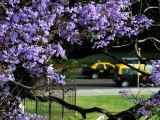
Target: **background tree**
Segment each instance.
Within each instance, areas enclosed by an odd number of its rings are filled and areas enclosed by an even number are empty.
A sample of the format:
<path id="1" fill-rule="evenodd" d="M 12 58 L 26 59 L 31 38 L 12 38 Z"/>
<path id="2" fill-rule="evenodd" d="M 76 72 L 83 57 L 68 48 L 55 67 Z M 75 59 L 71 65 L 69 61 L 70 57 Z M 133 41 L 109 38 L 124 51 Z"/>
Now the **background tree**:
<path id="1" fill-rule="evenodd" d="M 151 7 L 147 4 L 152 5 L 152 1 L 147 1 L 113 0 L 90 2 L 86 4 L 76 3 L 72 3 L 67 0 L 31 0 L 27 1 L 21 0 L 0 0 L 1 15 L 0 18 L 0 41 L 1 45 L 0 54 L 0 78 L 1 100 L 0 102 L 1 106 L 5 107 L 4 119 L 25 119 L 29 118 L 36 119 L 43 119 L 43 117 L 37 116 L 30 116 L 21 112 L 18 106 L 21 100 L 26 97 L 36 100 L 37 99 L 44 101 L 53 100 L 63 105 L 69 109 L 75 110 L 81 113 L 84 119 L 86 118 L 86 114 L 92 112 L 100 112 L 105 114 L 112 120 L 121 118 L 122 119 L 137 119 L 144 115 L 142 111 L 152 111 L 152 108 L 157 108 L 159 104 L 159 93 L 149 99 L 151 104 L 149 108 L 140 103 L 132 108 L 114 115 L 113 115 L 106 110 L 96 107 L 89 109 L 82 108 L 77 106 L 71 105 L 56 97 L 41 96 L 37 96 L 32 92 L 36 89 L 35 85 L 36 81 L 49 79 L 53 80 L 57 84 L 65 85 L 65 76 L 57 73 L 54 68 L 49 65 L 50 59 L 54 57 L 60 57 L 66 60 L 65 51 L 63 48 L 64 43 L 83 45 L 84 40 L 85 41 L 93 43 L 92 48 L 107 47 L 117 42 L 114 42 L 123 36 L 126 36 L 131 39 L 136 38 L 132 40 L 137 48 L 137 44 L 143 40 L 136 39 L 139 33 L 147 31 L 151 25 L 153 26 L 154 21 L 146 16 L 151 14 L 152 11 L 148 12 Z M 159 76 L 159 71 L 158 67 L 152 76 L 157 83 L 157 73 Z M 132 13 L 133 9 L 139 7 L 140 3 L 140 13 L 137 14 L 138 10 Z M 157 66 L 158 62 L 155 62 L 154 65 Z M 158 40 L 154 38 L 155 41 Z"/>

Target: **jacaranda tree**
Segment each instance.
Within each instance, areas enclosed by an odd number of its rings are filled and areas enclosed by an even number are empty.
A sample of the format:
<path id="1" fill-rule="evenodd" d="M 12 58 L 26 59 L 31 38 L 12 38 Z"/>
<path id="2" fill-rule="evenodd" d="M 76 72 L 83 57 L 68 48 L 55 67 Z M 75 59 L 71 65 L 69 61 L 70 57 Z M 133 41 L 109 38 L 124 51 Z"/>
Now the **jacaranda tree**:
<path id="1" fill-rule="evenodd" d="M 58 73 L 49 64 L 50 59 L 56 57 L 66 58 L 63 46 L 65 43 L 83 45 L 83 41 L 86 40 L 93 43 L 93 48 L 103 47 L 106 48 L 109 44 L 114 42 L 117 39 L 124 36 L 130 38 L 137 35 L 154 24 L 153 20 L 148 18 L 145 14 L 132 14 L 132 4 L 140 1 L 128 0 L 108 0 L 100 2 L 89 2 L 85 4 L 78 2 L 72 4 L 67 0 L 27 0 L 29 1 L 21 0 L 0 0 L 0 106 L 4 107 L 3 119 L 11 120 L 12 119 L 19 120 L 38 119 L 46 119 L 40 116 L 30 115 L 21 112 L 21 110 L 18 106 L 22 99 L 26 97 L 33 99 L 37 99 L 42 101 L 53 100 L 63 105 L 69 109 L 75 110 L 82 114 L 83 118 L 86 118 L 86 114 L 90 112 L 100 112 L 106 114 L 110 120 L 121 118 L 124 119 L 136 119 L 151 112 L 155 109 L 160 107 L 159 94 L 153 95 L 148 101 L 150 102 L 146 105 L 145 102 L 137 104 L 136 106 L 120 113 L 113 115 L 106 110 L 96 107 L 89 109 L 82 108 L 78 106 L 71 105 L 56 97 L 45 97 L 35 96 L 32 92 L 35 88 L 35 84 L 37 81 L 50 79 L 57 84 L 65 85 L 65 76 Z M 154 63 L 155 70 L 152 76 L 153 80 L 157 83 L 160 83 L 159 76 L 159 60 Z"/>

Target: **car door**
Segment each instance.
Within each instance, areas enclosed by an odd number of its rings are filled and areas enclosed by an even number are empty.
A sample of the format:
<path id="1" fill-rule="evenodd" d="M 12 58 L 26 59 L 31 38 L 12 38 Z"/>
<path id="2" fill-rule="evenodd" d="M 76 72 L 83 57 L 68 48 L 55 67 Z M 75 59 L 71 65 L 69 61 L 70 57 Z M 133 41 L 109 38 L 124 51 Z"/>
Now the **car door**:
<path id="1" fill-rule="evenodd" d="M 106 69 L 105 67 L 105 73 L 108 75 L 113 75 L 114 73 L 114 67 L 113 66 L 109 64 L 105 64 Z"/>

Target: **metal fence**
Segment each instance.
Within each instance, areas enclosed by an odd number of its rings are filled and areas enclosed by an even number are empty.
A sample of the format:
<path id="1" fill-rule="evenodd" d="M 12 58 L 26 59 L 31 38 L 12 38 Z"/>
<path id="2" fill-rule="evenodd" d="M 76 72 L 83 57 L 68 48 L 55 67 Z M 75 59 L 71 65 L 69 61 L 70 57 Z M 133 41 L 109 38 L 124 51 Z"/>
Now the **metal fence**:
<path id="1" fill-rule="evenodd" d="M 36 101 L 28 99 L 24 99 L 23 101 L 24 111 L 33 114 L 37 114 L 45 116 L 49 119 L 47 120 L 63 120 L 68 116 L 74 115 L 75 113 L 75 111 L 66 109 L 64 106 L 62 106 L 59 104 L 52 101 L 44 102 Z M 59 97 L 60 98 L 69 103 L 75 105 L 76 103 L 76 86 L 74 85 L 70 86 L 66 86 L 62 88 L 53 86 L 49 85 L 51 86 L 43 87 L 39 87 L 39 89 L 38 91 L 46 95 Z"/>

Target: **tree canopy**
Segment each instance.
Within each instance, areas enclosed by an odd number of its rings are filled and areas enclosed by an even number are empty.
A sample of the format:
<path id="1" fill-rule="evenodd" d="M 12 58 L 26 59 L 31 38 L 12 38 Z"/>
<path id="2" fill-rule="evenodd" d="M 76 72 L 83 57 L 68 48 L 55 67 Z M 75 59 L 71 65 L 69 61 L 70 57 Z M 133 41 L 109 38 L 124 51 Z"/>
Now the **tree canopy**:
<path id="1" fill-rule="evenodd" d="M 0 3 L 0 70 L 0 87 L 1 105 L 8 103 L 6 112 L 3 116 L 9 119 L 22 119 L 34 116 L 29 116 L 22 114 L 16 106 L 21 100 L 20 98 L 31 97 L 31 91 L 34 87 L 36 81 L 50 79 L 59 84 L 65 85 L 65 76 L 56 72 L 54 68 L 49 65 L 49 61 L 54 57 L 60 57 L 64 60 L 66 51 L 63 47 L 64 44 L 69 43 L 69 45 L 77 44 L 82 46 L 84 41 L 93 42 L 93 48 L 98 48 L 100 47 L 105 48 L 114 43 L 118 39 L 122 37 L 127 37 L 131 39 L 148 30 L 158 21 L 156 16 L 152 17 L 151 12 L 152 6 L 148 6 L 148 3 L 152 5 L 151 0 L 139 0 L 121 0 L 93 1 L 83 4 L 80 2 L 75 3 L 67 0 L 30 0 L 27 2 L 23 0 L 1 0 Z M 159 61 L 154 62 L 155 70 L 152 77 L 155 82 L 159 84 L 159 65 Z M 14 107 L 9 107 L 11 101 L 15 103 Z M 139 11 L 133 10 L 135 8 L 140 7 Z M 137 41 L 135 38 L 131 41 Z M 157 40 L 153 36 L 152 39 Z M 99 109 L 95 109 L 93 110 L 99 111 Z"/>

